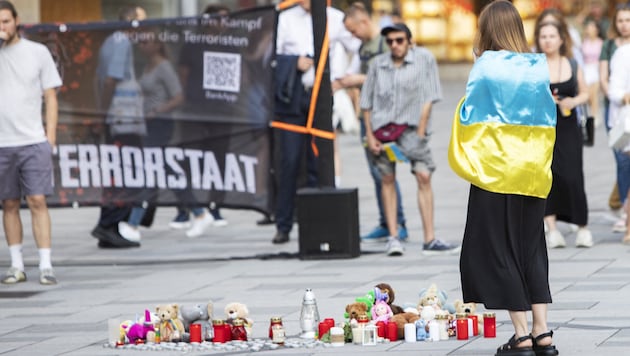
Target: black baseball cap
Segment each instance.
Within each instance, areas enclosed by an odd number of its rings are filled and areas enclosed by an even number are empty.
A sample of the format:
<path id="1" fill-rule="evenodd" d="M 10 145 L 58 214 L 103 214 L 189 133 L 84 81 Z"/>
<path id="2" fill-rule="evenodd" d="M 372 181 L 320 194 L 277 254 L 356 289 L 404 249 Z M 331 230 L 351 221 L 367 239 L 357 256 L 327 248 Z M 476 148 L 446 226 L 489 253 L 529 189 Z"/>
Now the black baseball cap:
<path id="1" fill-rule="evenodd" d="M 410 29 L 403 23 L 395 23 L 382 28 L 381 33 L 382 36 L 388 36 L 386 35 L 392 32 L 404 32 L 409 40 L 412 37 Z"/>

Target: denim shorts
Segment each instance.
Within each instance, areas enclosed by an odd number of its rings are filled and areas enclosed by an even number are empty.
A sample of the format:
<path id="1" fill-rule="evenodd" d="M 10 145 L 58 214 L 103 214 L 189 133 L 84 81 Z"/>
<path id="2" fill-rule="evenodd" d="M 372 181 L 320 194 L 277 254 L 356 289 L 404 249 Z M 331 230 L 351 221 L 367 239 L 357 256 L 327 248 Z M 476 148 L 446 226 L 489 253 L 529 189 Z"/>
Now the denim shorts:
<path id="1" fill-rule="evenodd" d="M 428 137 L 421 137 L 417 135 L 417 127 L 408 127 L 396 141 L 396 144 L 411 163 L 411 173 L 432 173 L 436 169 L 428 143 Z M 389 175 L 395 173 L 395 162 L 390 161 L 385 153 L 381 151 L 377 156 L 370 152 L 370 158 L 372 162 L 377 168 L 382 175 Z"/>
<path id="2" fill-rule="evenodd" d="M 52 168 L 52 147 L 47 141 L 41 143 L 23 146 L 9 147 L 0 147 L 0 200 L 13 199 L 19 199 L 25 196 L 42 195 L 49 195 L 53 193 Z"/>

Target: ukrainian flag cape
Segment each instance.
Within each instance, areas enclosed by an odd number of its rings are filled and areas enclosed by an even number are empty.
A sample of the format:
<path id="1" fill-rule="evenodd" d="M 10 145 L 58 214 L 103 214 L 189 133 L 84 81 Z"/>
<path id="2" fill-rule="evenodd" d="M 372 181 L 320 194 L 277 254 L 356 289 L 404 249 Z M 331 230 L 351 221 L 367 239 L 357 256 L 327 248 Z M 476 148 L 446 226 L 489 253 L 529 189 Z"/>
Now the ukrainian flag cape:
<path id="1" fill-rule="evenodd" d="M 469 76 L 465 98 L 461 100 L 455 112 L 448 156 L 450 165 L 455 173 L 472 184 L 490 192 L 531 196 L 545 199 L 551 188 L 552 179 L 551 164 L 555 140 L 556 106 L 549 89 L 549 74 L 545 54 L 519 53 L 504 51 L 485 51 L 474 65 Z"/>

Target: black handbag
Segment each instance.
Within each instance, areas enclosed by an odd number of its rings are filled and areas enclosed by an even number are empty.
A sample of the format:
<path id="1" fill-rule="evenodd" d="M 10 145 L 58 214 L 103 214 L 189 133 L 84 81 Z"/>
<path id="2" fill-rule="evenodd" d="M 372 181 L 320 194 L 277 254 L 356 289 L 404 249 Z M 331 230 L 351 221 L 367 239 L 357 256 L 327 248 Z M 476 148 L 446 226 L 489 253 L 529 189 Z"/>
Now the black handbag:
<path id="1" fill-rule="evenodd" d="M 584 146 L 592 147 L 594 144 L 594 119 L 592 115 L 590 115 L 589 108 L 587 104 L 582 104 L 577 107 L 577 112 L 578 122 L 582 130 L 583 142 Z"/>

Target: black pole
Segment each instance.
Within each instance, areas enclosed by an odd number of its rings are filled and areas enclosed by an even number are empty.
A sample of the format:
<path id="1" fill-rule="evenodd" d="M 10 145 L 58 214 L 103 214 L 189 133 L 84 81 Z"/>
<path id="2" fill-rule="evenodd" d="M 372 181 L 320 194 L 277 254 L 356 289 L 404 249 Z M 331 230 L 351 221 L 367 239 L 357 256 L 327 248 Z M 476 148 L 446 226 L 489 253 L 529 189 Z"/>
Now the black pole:
<path id="1" fill-rule="evenodd" d="M 326 63 L 316 103 L 316 108 L 312 127 L 329 132 L 332 132 L 332 95 L 328 57 L 325 57 Z M 319 156 L 317 160 L 318 180 L 318 184 L 322 187 L 335 187 L 334 156 L 333 140 L 321 138 L 315 138 L 319 152 Z M 313 28 L 314 50 L 314 61 L 316 67 L 321 54 L 326 27 L 326 17 L 327 0 L 311 0 L 311 12 Z"/>

